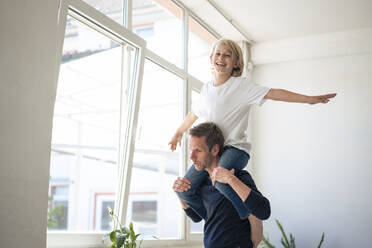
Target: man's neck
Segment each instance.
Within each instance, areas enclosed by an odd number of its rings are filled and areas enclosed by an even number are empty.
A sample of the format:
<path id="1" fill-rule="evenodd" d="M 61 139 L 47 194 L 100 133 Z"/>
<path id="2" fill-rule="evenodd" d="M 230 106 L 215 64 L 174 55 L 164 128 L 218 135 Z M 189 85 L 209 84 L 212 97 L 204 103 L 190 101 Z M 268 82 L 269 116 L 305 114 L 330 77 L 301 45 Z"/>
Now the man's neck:
<path id="1" fill-rule="evenodd" d="M 210 168 L 205 168 L 205 169 L 209 174 L 210 178 L 211 177 L 213 170 L 218 167 L 218 165 L 220 157 L 218 156 L 216 156 L 215 159 L 214 159 L 209 167 Z"/>

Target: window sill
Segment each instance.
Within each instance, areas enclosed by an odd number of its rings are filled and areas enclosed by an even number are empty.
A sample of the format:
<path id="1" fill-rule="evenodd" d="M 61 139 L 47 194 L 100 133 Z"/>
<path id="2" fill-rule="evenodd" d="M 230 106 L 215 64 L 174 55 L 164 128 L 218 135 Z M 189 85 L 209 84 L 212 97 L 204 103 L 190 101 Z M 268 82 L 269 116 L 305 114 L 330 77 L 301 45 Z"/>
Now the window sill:
<path id="1" fill-rule="evenodd" d="M 77 233 L 55 232 L 51 232 L 47 234 L 47 248 L 101 248 L 110 246 L 108 242 L 102 243 L 102 238 L 105 233 L 83 233 L 85 232 Z M 177 248 L 202 248 L 203 246 L 202 237 L 198 235 L 200 237 L 188 241 L 176 239 L 150 240 L 144 240 L 140 248 L 158 247 Z"/>

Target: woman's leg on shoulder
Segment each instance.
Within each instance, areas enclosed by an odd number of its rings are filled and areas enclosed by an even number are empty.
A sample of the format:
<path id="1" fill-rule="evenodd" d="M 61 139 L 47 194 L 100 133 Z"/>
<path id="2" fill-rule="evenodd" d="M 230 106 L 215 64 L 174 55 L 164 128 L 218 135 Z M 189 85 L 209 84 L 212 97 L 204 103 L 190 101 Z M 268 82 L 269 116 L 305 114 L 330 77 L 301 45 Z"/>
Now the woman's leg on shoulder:
<path id="1" fill-rule="evenodd" d="M 195 169 L 194 165 L 192 165 L 188 170 L 185 175 L 184 177 L 188 179 L 191 183 L 191 187 L 189 190 L 182 192 L 176 192 L 180 199 L 181 199 L 189 205 L 201 218 L 205 219 L 206 217 L 206 210 L 203 204 L 198 191 L 199 191 L 201 185 L 208 175 L 208 174 L 205 170 L 199 171 Z"/>
<path id="2" fill-rule="evenodd" d="M 224 147 L 224 150 L 222 154 L 219 162 L 219 166 L 221 166 L 229 170 L 234 169 L 240 170 L 244 168 L 247 164 L 250 157 L 248 153 L 237 148 L 230 146 L 226 146 L 228 147 Z M 216 189 L 232 202 L 232 203 L 239 214 L 240 218 L 243 219 L 247 218 L 250 214 L 248 210 L 245 206 L 241 199 L 233 189 L 229 185 L 217 182 L 215 184 Z"/>

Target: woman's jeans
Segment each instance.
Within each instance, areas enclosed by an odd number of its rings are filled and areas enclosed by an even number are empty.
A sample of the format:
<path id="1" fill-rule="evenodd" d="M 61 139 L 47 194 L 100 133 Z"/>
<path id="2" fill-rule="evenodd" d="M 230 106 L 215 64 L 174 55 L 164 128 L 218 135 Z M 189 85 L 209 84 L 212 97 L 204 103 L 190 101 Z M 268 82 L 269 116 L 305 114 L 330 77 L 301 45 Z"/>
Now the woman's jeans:
<path id="1" fill-rule="evenodd" d="M 199 171 L 195 169 L 193 164 L 188 170 L 184 176 L 191 182 L 191 188 L 186 191 L 177 193 L 179 197 L 193 209 L 198 215 L 204 219 L 206 219 L 206 210 L 203 204 L 199 194 L 199 189 L 201 185 L 204 181 L 209 175 L 207 171 L 203 170 Z M 244 168 L 247 164 L 250 157 L 246 152 L 231 146 L 225 146 L 218 165 L 230 170 L 233 168 L 240 170 Z M 216 182 L 215 185 L 216 189 L 228 199 L 230 200 L 237 211 L 241 219 L 244 219 L 248 217 L 250 213 L 243 203 L 241 199 L 233 189 L 227 184 Z"/>

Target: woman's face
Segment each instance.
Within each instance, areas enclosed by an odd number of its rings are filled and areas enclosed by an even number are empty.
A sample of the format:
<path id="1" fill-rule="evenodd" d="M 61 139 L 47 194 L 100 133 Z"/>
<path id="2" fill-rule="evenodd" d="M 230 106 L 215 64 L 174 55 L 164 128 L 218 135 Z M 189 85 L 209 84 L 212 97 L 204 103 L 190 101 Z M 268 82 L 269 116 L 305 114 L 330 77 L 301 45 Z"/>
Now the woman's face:
<path id="1" fill-rule="evenodd" d="M 220 44 L 216 46 L 216 47 L 213 54 L 210 57 L 212 66 L 215 72 L 219 75 L 231 75 L 234 68 L 235 67 L 237 66 L 233 55 L 231 50 L 225 45 L 224 44 Z"/>

